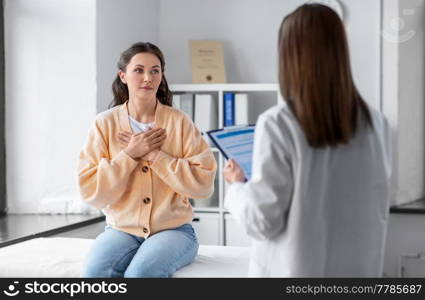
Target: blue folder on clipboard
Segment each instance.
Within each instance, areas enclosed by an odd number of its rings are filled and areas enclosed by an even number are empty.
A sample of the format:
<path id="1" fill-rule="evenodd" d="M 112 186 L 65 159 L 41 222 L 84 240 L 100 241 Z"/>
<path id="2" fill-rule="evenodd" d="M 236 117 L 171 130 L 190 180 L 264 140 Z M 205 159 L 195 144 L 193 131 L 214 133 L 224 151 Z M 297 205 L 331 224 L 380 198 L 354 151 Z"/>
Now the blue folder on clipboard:
<path id="1" fill-rule="evenodd" d="M 255 125 L 245 125 L 243 126 L 226 127 L 222 129 L 207 131 L 209 137 L 217 147 L 226 159 L 234 159 L 241 167 L 244 171 L 247 180 L 250 180 L 251 176 L 254 137 Z"/>

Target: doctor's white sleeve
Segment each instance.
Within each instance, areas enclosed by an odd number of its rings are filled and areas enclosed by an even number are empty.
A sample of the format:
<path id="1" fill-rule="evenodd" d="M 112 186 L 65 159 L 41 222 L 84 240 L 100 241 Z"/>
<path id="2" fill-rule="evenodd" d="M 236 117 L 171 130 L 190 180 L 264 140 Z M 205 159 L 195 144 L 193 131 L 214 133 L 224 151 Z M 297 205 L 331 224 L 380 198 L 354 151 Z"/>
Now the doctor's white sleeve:
<path id="1" fill-rule="evenodd" d="M 252 175 L 251 180 L 246 183 L 235 183 L 230 185 L 226 194 L 224 203 L 225 207 L 229 210 L 238 223 L 242 225 L 248 235 L 256 239 L 262 240 L 274 237 L 285 229 L 287 213 L 291 199 L 293 187 L 293 182 L 291 169 L 291 165 L 288 158 L 288 146 L 285 142 L 284 134 L 281 127 L 280 129 L 271 115 L 267 116 L 261 115 L 257 122 L 254 141 Z"/>

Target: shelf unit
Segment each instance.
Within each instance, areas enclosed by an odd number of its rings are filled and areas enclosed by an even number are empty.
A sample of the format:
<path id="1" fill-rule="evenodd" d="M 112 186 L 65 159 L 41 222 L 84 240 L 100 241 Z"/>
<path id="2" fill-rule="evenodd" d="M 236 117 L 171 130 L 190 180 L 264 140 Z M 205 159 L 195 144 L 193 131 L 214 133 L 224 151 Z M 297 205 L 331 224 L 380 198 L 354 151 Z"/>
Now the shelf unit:
<path id="1" fill-rule="evenodd" d="M 223 93 L 227 92 L 242 93 L 247 93 L 249 104 L 251 108 L 253 118 L 257 119 L 260 114 L 269 107 L 277 104 L 281 99 L 278 84 L 244 83 L 239 84 L 170 84 L 170 90 L 175 94 L 186 93 L 194 94 L 205 93 L 212 94 L 217 103 L 218 128 L 223 128 Z M 217 148 L 212 147 L 212 151 L 218 158 L 218 166 L 217 170 L 218 184 L 215 188 L 218 189 L 218 206 L 210 207 L 197 207 L 195 200 L 194 212 L 194 226 L 201 244 L 205 243 L 209 244 L 224 245 L 246 245 L 248 238 L 244 238 L 238 237 L 237 242 L 230 242 L 228 233 L 226 235 L 226 222 L 230 224 L 231 217 L 228 212 L 224 207 L 224 198 L 226 185 L 222 173 L 222 169 L 224 165 L 224 159 Z M 213 218 L 217 217 L 218 223 L 217 228 L 209 228 L 216 226 L 214 221 L 208 221 L 206 225 L 200 224 L 195 224 L 204 218 Z M 238 235 L 246 235 L 241 231 L 235 231 L 236 228 L 232 227 L 232 233 Z M 256 101 L 263 101 L 266 103 L 260 103 Z"/>

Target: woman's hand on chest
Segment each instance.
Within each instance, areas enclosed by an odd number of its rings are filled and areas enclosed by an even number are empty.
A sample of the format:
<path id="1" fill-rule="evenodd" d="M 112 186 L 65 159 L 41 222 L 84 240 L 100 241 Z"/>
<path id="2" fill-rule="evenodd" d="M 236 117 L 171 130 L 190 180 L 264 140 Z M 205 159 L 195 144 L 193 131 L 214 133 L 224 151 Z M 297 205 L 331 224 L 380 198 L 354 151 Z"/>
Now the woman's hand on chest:
<path id="1" fill-rule="evenodd" d="M 134 159 L 138 159 L 142 158 L 144 160 L 152 161 L 155 159 L 159 152 L 160 147 L 162 146 L 166 138 L 166 133 L 165 129 L 159 128 L 155 128 L 147 131 L 136 134 L 132 134 L 127 132 L 120 132 L 118 136 L 120 143 L 124 150 L 128 155 Z"/>

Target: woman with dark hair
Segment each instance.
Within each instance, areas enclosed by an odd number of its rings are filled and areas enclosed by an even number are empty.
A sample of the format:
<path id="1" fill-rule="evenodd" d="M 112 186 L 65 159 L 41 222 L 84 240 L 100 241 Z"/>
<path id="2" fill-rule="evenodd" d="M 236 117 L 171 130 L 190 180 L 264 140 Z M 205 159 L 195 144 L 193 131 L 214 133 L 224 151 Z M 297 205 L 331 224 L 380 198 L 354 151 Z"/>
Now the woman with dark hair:
<path id="1" fill-rule="evenodd" d="M 216 161 L 209 147 L 190 119 L 183 113 L 171 107 L 172 99 L 164 73 L 164 58 L 159 48 L 150 43 L 136 43 L 122 53 L 118 63 L 118 73 L 112 87 L 114 96 L 110 109 L 98 115 L 90 132 L 86 144 L 79 155 L 78 178 L 80 194 L 86 202 L 102 210 L 106 216 L 107 224 L 105 231 L 96 238 L 87 259 L 83 277 L 171 277 L 176 270 L 192 262 L 197 254 L 198 244 L 196 235 L 190 223 L 193 215 L 189 198 L 207 198 L 213 193 L 216 168 Z"/>
<path id="2" fill-rule="evenodd" d="M 272 277 L 382 276 L 383 254 L 389 208 L 391 163 L 390 148 L 390 129 L 382 114 L 366 104 L 355 87 L 351 73 L 348 47 L 344 26 L 337 14 L 327 6 L 316 4 L 306 4 L 301 6 L 283 20 L 280 28 L 278 45 L 279 65 L 279 82 L 284 102 L 266 111 L 259 117 L 255 131 L 252 178 L 244 184 L 244 173 L 234 160 L 228 161 L 223 171 L 225 179 L 230 184 L 225 199 L 225 205 L 252 238 L 253 248 L 250 264 L 250 275 Z"/>

